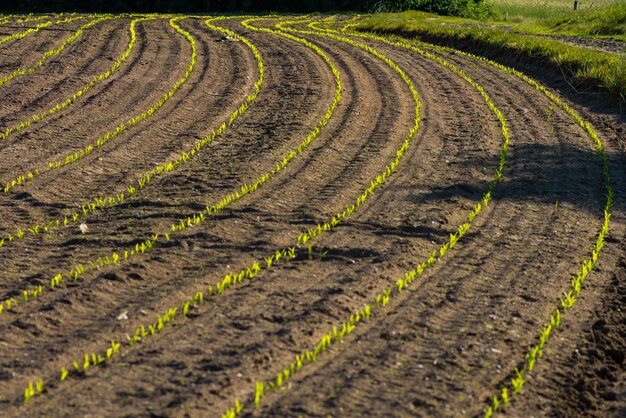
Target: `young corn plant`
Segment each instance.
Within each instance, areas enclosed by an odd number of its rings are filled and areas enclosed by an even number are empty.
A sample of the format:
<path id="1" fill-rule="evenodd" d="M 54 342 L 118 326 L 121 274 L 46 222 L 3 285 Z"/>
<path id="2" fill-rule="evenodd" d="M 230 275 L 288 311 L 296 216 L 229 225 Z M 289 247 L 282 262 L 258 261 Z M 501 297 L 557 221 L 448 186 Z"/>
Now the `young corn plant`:
<path id="1" fill-rule="evenodd" d="M 137 181 L 137 185 L 128 185 L 128 196 L 132 196 L 149 183 L 155 177 L 168 174 L 193 157 L 231 126 L 238 117 L 243 114 L 256 99 L 261 90 L 264 78 L 263 60 L 257 48 L 245 38 L 231 31 L 212 24 L 211 22 L 218 21 L 226 18 L 226 17 L 205 20 L 207 27 L 213 30 L 224 33 L 244 43 L 252 52 L 257 62 L 258 72 L 258 78 L 254 85 L 254 90 L 237 109 L 231 114 L 228 124 L 224 123 L 216 130 L 212 131 L 209 135 L 198 142 L 190 149 L 182 154 L 176 160 L 158 165 L 155 169 L 147 173 Z M 114 196 L 93 199 L 90 203 L 81 205 L 81 212 L 75 212 L 71 217 L 72 222 L 77 223 L 96 210 L 101 210 L 124 202 L 126 198 L 126 193 L 119 193 Z M 102 81 L 109 77 L 123 62 L 129 55 L 136 40 L 135 23 L 141 21 L 155 18 L 153 16 L 133 20 L 130 27 L 131 35 L 131 41 L 123 56 L 119 59 L 108 72 L 97 77 L 97 81 Z M 69 220 L 66 215 L 62 220 L 58 219 L 48 222 L 50 231 L 60 226 L 62 221 L 63 227 L 68 225 Z M 51 169 L 60 168 L 60 164 L 51 163 Z M 51 114 L 62 109 L 58 106 L 50 110 Z M 14 131 L 7 130 L 4 135 L 8 135 Z M 11 187 L 5 187 L 5 192 L 9 191 Z M 7 136 L 0 135 L 1 139 Z M 168 240 L 170 235 L 165 234 Z M 69 105 L 68 101 L 63 103 Z M 4 245 L 3 241 L 0 246 Z M 86 90 L 81 92 L 83 94 Z"/>
<path id="2" fill-rule="evenodd" d="M 18 69 L 11 73 L 5 76 L 0 78 L 0 87 L 10 82 L 16 78 L 31 74 L 44 65 L 46 61 L 60 54 L 66 47 L 74 42 L 81 37 L 85 30 L 90 28 L 103 21 L 111 19 L 113 17 L 105 16 L 106 17 L 97 18 L 82 26 L 73 34 L 64 41 L 58 48 L 50 50 L 44 53 L 39 61 L 31 67 L 27 68 Z M 29 180 L 33 178 L 33 173 L 29 173 Z"/>
<path id="3" fill-rule="evenodd" d="M 102 148 L 108 142 L 130 128 L 144 121 L 156 113 L 180 88 L 189 78 L 196 64 L 197 48 L 195 40 L 191 34 L 181 28 L 176 22 L 183 17 L 177 17 L 170 19 L 170 25 L 191 44 L 192 53 L 188 67 L 183 77 L 179 79 L 169 91 L 162 96 L 160 100 L 149 109 L 142 113 L 135 116 L 119 125 L 113 130 L 108 132 L 101 137 L 97 139 L 95 145 L 90 145 L 73 153 L 68 155 L 62 160 L 49 162 L 46 166 L 6 182 L 4 190 L 7 193 L 17 186 L 20 186 L 44 173 L 72 164 L 91 154 L 94 150 Z"/>
<path id="4" fill-rule="evenodd" d="M 44 20 L 51 18 L 51 16 L 47 15 L 44 15 L 40 16 L 30 16 L 27 18 L 16 19 L 15 23 L 23 23 L 34 22 Z M 60 17 L 64 14 L 59 14 L 58 17 Z"/>
<path id="5" fill-rule="evenodd" d="M 522 369 L 515 369 L 515 376 L 511 382 L 512 393 L 507 387 L 502 387 L 498 393 L 492 399 L 485 411 L 485 417 L 491 417 L 497 406 L 510 404 L 514 395 L 520 392 L 525 382 L 525 376 L 535 365 L 538 358 L 542 356 L 542 350 L 549 340 L 553 330 L 555 330 L 560 326 L 562 313 L 575 305 L 578 296 L 582 290 L 582 285 L 588 274 L 594 269 L 605 242 L 605 238 L 609 231 L 611 212 L 614 201 L 614 191 L 611 185 L 608 162 L 604 145 L 597 134 L 589 123 L 581 118 L 572 108 L 544 86 L 522 73 L 516 70 L 485 58 L 451 48 L 429 45 L 430 48 L 463 55 L 487 64 L 522 80 L 547 97 L 557 107 L 567 114 L 577 126 L 583 129 L 594 145 L 601 161 L 601 171 L 605 181 L 606 200 L 604 210 L 604 218 L 589 258 L 583 261 L 579 272 L 571 281 L 571 288 L 564 292 L 564 297 L 560 300 L 559 307 L 555 308 L 550 317 L 548 323 L 539 334 L 539 343 L 530 349 L 526 356 L 526 360 Z M 507 156 L 503 149 L 501 156 L 501 161 Z M 369 34 L 365 36 L 374 36 L 378 39 L 376 35 Z M 489 199 L 485 199 L 486 203 L 491 199 L 489 194 Z"/>

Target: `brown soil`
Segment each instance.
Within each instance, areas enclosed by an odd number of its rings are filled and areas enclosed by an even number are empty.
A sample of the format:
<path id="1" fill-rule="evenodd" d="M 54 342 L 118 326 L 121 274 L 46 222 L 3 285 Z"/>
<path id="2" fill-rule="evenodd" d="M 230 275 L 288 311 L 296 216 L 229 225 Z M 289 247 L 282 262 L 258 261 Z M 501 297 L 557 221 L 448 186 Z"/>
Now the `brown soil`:
<path id="1" fill-rule="evenodd" d="M 127 249 L 211 204 L 269 171 L 313 130 L 332 102 L 335 88 L 331 69 L 313 50 L 280 36 L 247 30 L 235 18 L 217 23 L 247 37 L 260 50 L 266 78 L 256 102 L 221 136 L 173 173 L 156 178 L 131 199 L 88 216 L 84 235 L 75 224 L 0 247 L 0 299 L 20 297 L 21 291 L 42 283 L 46 289 L 41 297 L 0 315 L 0 416 L 220 416 L 239 398 L 245 416 L 480 416 L 492 395 L 508 383 L 581 264 L 590 252 L 603 219 L 604 189 L 600 161 L 585 133 L 538 91 L 513 76 L 453 52 L 441 55 L 482 85 L 506 118 L 511 137 L 507 166 L 490 203 L 450 254 L 351 334 L 302 369 L 279 390 L 265 395 L 260 410 L 253 407 L 255 382 L 271 379 L 298 355 L 425 259 L 455 231 L 486 190 L 498 164 L 502 137 L 499 122 L 474 88 L 450 71 L 422 56 L 375 41 L 362 40 L 394 60 L 412 79 L 423 103 L 420 127 L 395 174 L 344 223 L 299 251 L 295 259 L 280 263 L 199 306 L 142 343 L 123 347 L 111 361 L 59 382 L 60 370 L 91 352 L 103 353 L 112 340 L 125 341 L 126 335 L 224 277 L 293 244 L 298 233 L 327 220 L 350 205 L 395 156 L 413 122 L 414 103 L 406 85 L 392 68 L 361 49 L 321 36 L 304 36 L 324 50 L 341 72 L 343 99 L 325 129 L 284 171 L 210 220 L 189 228 L 129 262 L 92 271 L 52 292 L 47 286 L 51 277 L 81 263 Z M 49 172 L 1 197 L 0 236 L 67 214 L 95 197 L 119 193 L 156 164 L 174 158 L 218 126 L 250 95 L 257 76 L 256 60 L 246 45 L 209 30 L 199 18 L 179 22 L 197 40 L 198 60 L 192 76 L 158 112 L 77 163 Z M 522 391 L 505 410 L 511 416 L 622 416 L 626 410 L 624 297 L 626 278 L 625 125 L 606 103 L 574 107 L 593 124 L 605 143 L 616 197 L 610 230 L 596 270 L 589 275 L 578 303 L 566 313 Z M 185 72 L 191 52 L 189 43 L 162 19 L 138 23 L 138 45 L 117 73 L 66 110 L 0 143 L 3 156 L 0 179 L 4 180 L 81 148 L 158 100 Z M 9 126 L 66 98 L 96 75 L 105 71 L 127 46 L 129 17 L 102 22 L 39 71 L 0 88 L 0 129 Z M 37 34 L 3 47 L 0 62 L 2 75 L 63 40 L 51 29 Z M 47 389 L 24 406 L 24 387 L 41 378 Z"/>

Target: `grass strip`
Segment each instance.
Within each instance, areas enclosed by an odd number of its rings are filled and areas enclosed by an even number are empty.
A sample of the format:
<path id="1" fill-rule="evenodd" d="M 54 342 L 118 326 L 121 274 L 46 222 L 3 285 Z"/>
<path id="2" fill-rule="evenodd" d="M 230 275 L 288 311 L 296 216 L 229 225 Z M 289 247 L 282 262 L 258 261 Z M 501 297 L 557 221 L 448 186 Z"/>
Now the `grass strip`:
<path id="1" fill-rule="evenodd" d="M 626 3 L 619 0 L 595 0 L 592 4 L 580 1 L 581 7 L 576 11 L 572 11 L 572 2 L 566 1 L 560 1 L 548 2 L 540 0 L 499 0 L 494 3 L 496 15 L 491 23 L 509 25 L 513 30 L 526 33 L 542 33 L 549 34 L 558 33 L 576 36 L 611 36 L 623 39 L 626 34 L 626 26 L 624 22 L 626 15 Z"/>
<path id="2" fill-rule="evenodd" d="M 473 27 L 454 25 L 436 25 L 422 19 L 396 19 L 401 16 L 383 14 L 371 16 L 358 26 L 358 30 L 368 31 L 384 34 L 393 34 L 408 38 L 416 38 L 462 50 L 475 49 L 488 51 L 492 54 L 512 55 L 534 62 L 540 61 L 539 65 L 546 63 L 557 71 L 567 71 L 573 73 L 573 83 L 593 88 L 606 92 L 622 101 L 626 101 L 626 56 L 568 45 L 557 40 L 527 36 L 485 27 Z"/>

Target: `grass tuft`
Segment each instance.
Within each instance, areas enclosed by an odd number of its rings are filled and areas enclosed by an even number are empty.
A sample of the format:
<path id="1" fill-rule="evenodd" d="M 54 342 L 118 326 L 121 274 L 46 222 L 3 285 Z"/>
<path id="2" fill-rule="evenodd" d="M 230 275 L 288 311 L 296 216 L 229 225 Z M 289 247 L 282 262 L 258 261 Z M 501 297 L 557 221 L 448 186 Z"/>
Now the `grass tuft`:
<path id="1" fill-rule="evenodd" d="M 554 39 L 530 36 L 503 30 L 465 19 L 447 18 L 420 12 L 409 12 L 399 13 L 385 13 L 368 16 L 357 26 L 357 30 L 394 34 L 409 38 L 419 38 L 432 43 L 444 45 L 463 50 L 487 50 L 494 55 L 513 55 L 525 61 L 532 61 L 539 65 L 547 65 L 564 74 L 570 83 L 580 88 L 591 88 L 608 93 L 622 101 L 626 100 L 626 56 L 569 45 Z M 620 6 L 614 10 L 626 8 Z M 611 18 L 604 21 L 616 21 Z"/>

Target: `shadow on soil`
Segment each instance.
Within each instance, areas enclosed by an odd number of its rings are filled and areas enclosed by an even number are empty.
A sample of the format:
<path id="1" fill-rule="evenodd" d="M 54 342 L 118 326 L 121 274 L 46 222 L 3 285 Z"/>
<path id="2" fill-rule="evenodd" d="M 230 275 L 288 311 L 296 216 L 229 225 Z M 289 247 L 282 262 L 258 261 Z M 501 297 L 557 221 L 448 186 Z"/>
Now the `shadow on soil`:
<path id="1" fill-rule="evenodd" d="M 554 207 L 558 203 L 569 203 L 578 209 L 601 215 L 606 201 L 605 181 L 602 175 L 602 167 L 600 157 L 595 151 L 569 146 L 549 146 L 536 144 L 529 146 L 511 146 L 504 170 L 504 174 L 494 193 L 494 200 L 504 200 L 524 202 L 533 201 Z M 433 202 L 460 197 L 475 200 L 484 194 L 490 184 L 482 181 L 473 182 L 468 176 L 468 181 L 453 184 L 445 187 L 433 188 L 428 193 L 411 195 L 414 201 Z M 624 211 L 624 201 L 621 192 L 626 192 L 625 181 L 626 153 L 607 153 L 611 178 L 611 185 L 615 189 L 616 197 L 613 211 Z M 500 156 L 493 156 L 485 166 L 482 161 L 479 166 L 470 160 L 452 162 L 449 168 L 459 170 L 482 169 L 486 167 L 496 167 Z"/>

